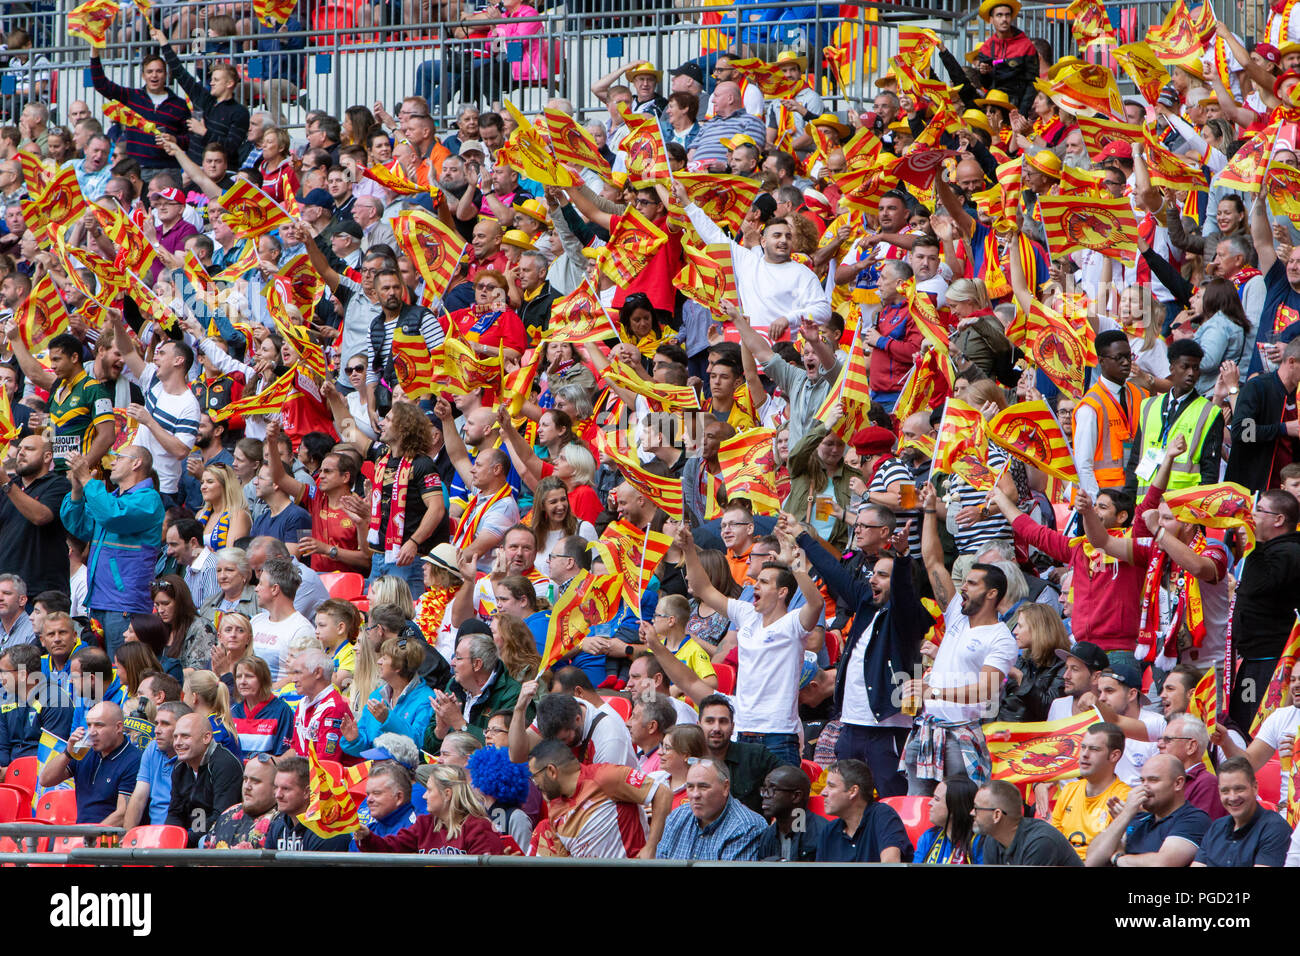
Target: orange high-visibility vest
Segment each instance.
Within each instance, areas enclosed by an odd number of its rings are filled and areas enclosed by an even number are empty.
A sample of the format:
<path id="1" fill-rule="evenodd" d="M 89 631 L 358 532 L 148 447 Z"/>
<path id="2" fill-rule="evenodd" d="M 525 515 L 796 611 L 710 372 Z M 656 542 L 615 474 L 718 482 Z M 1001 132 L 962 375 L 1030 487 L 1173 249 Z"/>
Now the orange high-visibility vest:
<path id="1" fill-rule="evenodd" d="M 1093 458 L 1094 476 L 1100 489 L 1122 487 L 1127 483 L 1124 468 L 1137 431 L 1142 402 L 1149 394 L 1131 382 L 1126 382 L 1123 387 L 1127 391 L 1128 411 L 1127 415 L 1105 384 L 1099 381 L 1089 389 L 1076 407 L 1072 417 L 1076 429 L 1078 408 L 1086 406 L 1092 409 L 1098 421 L 1098 436 Z"/>

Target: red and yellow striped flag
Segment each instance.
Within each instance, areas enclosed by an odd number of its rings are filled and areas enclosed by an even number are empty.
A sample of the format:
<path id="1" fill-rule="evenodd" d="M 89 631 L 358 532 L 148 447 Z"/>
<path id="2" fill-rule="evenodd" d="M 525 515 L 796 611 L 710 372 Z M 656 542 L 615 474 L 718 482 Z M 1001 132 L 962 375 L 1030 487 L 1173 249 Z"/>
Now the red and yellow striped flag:
<path id="1" fill-rule="evenodd" d="M 364 169 L 362 175 L 389 190 L 400 195 L 414 195 L 424 191 L 423 187 L 412 181 L 407 177 L 399 162 L 395 160 L 387 166 L 379 164 Z"/>
<path id="2" fill-rule="evenodd" d="M 722 174 L 678 172 L 674 176 L 674 180 L 682 184 L 692 202 L 700 208 L 713 222 L 737 232 L 761 189 L 761 183 L 746 177 Z"/>
<path id="3" fill-rule="evenodd" d="M 1100 715 L 1095 709 L 1055 721 L 1027 723 L 997 722 L 985 724 L 984 731 L 992 761 L 991 779 L 1024 786 L 1073 778 L 1079 776 L 1079 757 L 1082 745 L 1082 738 L 1088 727 L 1101 721 Z"/>
<path id="4" fill-rule="evenodd" d="M 1097 0 L 1073 0 L 1066 10 L 1066 19 L 1070 22 L 1072 35 L 1081 50 L 1095 44 L 1112 45 L 1117 43 L 1108 15 Z"/>
<path id="5" fill-rule="evenodd" d="M 107 118 L 123 127 L 129 127 L 151 135 L 159 132 L 157 125 L 153 122 L 145 118 L 130 107 L 117 101 L 106 100 L 101 109 Z"/>
<path id="6" fill-rule="evenodd" d="M 988 439 L 1009 453 L 1045 473 L 1071 483 L 1078 483 L 1078 477 L 1069 446 L 1061 428 L 1044 400 L 1014 404 L 998 412 L 987 423 Z"/>
<path id="7" fill-rule="evenodd" d="M 952 394 L 953 370 L 947 351 L 936 348 L 927 348 L 920 355 L 914 368 L 909 372 L 898 401 L 893 412 L 900 422 L 919 411 L 928 411 L 936 407 Z M 932 458 L 932 450 L 926 457 Z"/>
<path id="8" fill-rule="evenodd" d="M 939 425 L 933 462 L 936 472 L 954 473 L 953 464 L 960 455 L 972 454 L 981 461 L 987 461 L 987 450 L 988 440 L 985 421 L 980 410 L 956 398 L 950 398 L 946 401 L 943 417 Z"/>
<path id="9" fill-rule="evenodd" d="M 601 304 L 599 297 L 589 281 L 585 280 L 574 291 L 553 301 L 550 324 L 541 338 L 546 341 L 586 344 L 619 337 L 614 315 Z"/>
<path id="10" fill-rule="evenodd" d="M 272 310 L 277 329 L 299 358 L 299 363 L 307 369 L 322 378 L 328 376 L 330 370 L 328 361 L 322 347 L 311 338 L 306 327 L 289 321 L 288 316 L 281 317 Z"/>
<path id="11" fill-rule="evenodd" d="M 836 404 L 843 403 L 844 413 L 831 428 L 831 432 L 848 442 L 854 434 L 868 423 L 867 414 L 870 408 L 869 392 L 866 400 L 861 399 L 862 387 L 860 377 L 866 361 L 864 350 L 856 339 L 853 350 L 831 389 L 815 414 L 817 420 L 826 421 Z"/>
<path id="12" fill-rule="evenodd" d="M 853 55 L 851 46 L 828 46 L 823 49 L 824 60 L 835 80 L 836 87 L 841 90 L 847 89 Z"/>
<path id="13" fill-rule="evenodd" d="M 735 283 L 735 275 L 729 243 L 716 243 L 697 248 L 683 242 L 682 249 L 685 266 L 673 280 L 673 284 L 685 295 L 716 314 L 724 314 L 727 303 L 740 310 L 740 303 Z"/>
<path id="14" fill-rule="evenodd" d="M 15 425 L 11 406 L 6 388 L 0 387 L 0 446 L 16 438 L 22 429 Z"/>
<path id="15" fill-rule="evenodd" d="M 320 837 L 327 839 L 355 832 L 361 828 L 356 798 L 350 793 L 342 780 L 335 780 L 321 764 L 316 751 L 316 742 L 312 738 L 308 743 L 308 753 L 310 770 L 309 791 L 309 800 L 306 810 L 298 817 L 304 826 Z"/>
<path id="16" fill-rule="evenodd" d="M 677 413 L 701 410 L 698 395 L 691 386 L 659 383 L 643 378 L 623 362 L 614 359 L 605 371 L 604 379 L 609 383 L 644 398 L 652 411 L 662 413 Z"/>
<path id="17" fill-rule="evenodd" d="M 602 272 L 621 287 L 627 286 L 638 276 L 645 272 L 652 257 L 667 241 L 668 237 L 662 230 L 630 205 L 625 214 L 620 217 L 617 226 L 610 235 L 600 266 Z"/>
<path id="18" fill-rule="evenodd" d="M 540 346 L 532 349 L 527 355 L 524 362 L 513 372 L 508 373 L 503 382 L 503 390 L 509 397 L 509 410 L 512 417 L 518 418 L 522 411 L 523 404 L 531 399 L 532 386 L 540 369 L 543 350 Z"/>
<path id="19" fill-rule="evenodd" d="M 22 339 L 29 352 L 36 354 L 44 351 L 50 339 L 69 329 L 69 314 L 60 294 L 46 272 L 33 283 L 29 296 L 15 309 L 14 319 L 18 323 Z"/>
<path id="20" fill-rule="evenodd" d="M 932 60 L 933 53 L 942 43 L 936 31 L 907 24 L 901 24 L 898 29 L 898 56 L 906 59 L 913 68 L 919 71 L 928 70 Z"/>
<path id="21" fill-rule="evenodd" d="M 1202 720 L 1212 737 L 1218 727 L 1217 715 L 1217 685 L 1215 668 L 1211 667 L 1206 671 L 1193 690 L 1188 702 L 1188 712 Z"/>
<path id="22" fill-rule="evenodd" d="M 731 65 L 751 81 L 758 85 L 766 99 L 793 99 L 805 86 L 806 82 L 803 76 L 793 80 L 787 79 L 779 64 L 766 62 L 756 57 L 731 59 Z"/>
<path id="23" fill-rule="evenodd" d="M 130 270 L 139 273 L 147 273 L 156 259 L 156 253 L 140 228 L 117 207 L 94 203 L 90 207 L 108 238 L 117 246 L 118 251 L 113 263 L 117 268 Z"/>
<path id="24" fill-rule="evenodd" d="M 258 264 L 258 256 L 255 242 L 244 240 L 244 246 L 235 260 L 211 278 L 215 282 L 234 282 Z"/>
<path id="25" fill-rule="evenodd" d="M 776 484 L 776 468 L 773 443 L 774 430 L 767 428 L 752 428 L 720 441 L 717 454 L 720 472 L 729 500 L 741 498 L 751 501 L 753 512 L 757 514 L 774 514 L 781 509 Z"/>
<path id="26" fill-rule="evenodd" d="M 548 108 L 543 111 L 543 119 L 555 156 L 560 160 L 590 169 L 604 176 L 611 172 L 611 168 L 590 137 L 572 116 L 559 110 Z"/>
<path id="27" fill-rule="evenodd" d="M 50 179 L 41 193 L 33 196 L 30 203 L 24 202 L 23 208 L 26 221 L 40 232 L 43 225 L 60 230 L 84 215 L 88 208 L 80 189 L 73 166 L 69 164 Z M 36 219 L 26 218 L 29 208 L 35 211 Z"/>
<path id="28" fill-rule="evenodd" d="M 1300 169 L 1286 164 L 1279 163 L 1269 167 L 1264 186 L 1264 193 L 1268 200 L 1270 213 L 1284 215 L 1296 223 L 1300 223 Z"/>
<path id="29" fill-rule="evenodd" d="M 117 16 L 119 5 L 117 0 L 87 0 L 68 12 L 67 33 L 85 40 L 94 48 L 101 49 L 106 45 L 107 31 Z"/>
<path id="30" fill-rule="evenodd" d="M 49 180 L 49 174 L 42 159 L 26 150 L 19 150 L 15 157 L 19 163 L 22 171 L 24 183 L 29 195 L 36 196 L 43 192 Z"/>
<path id="31" fill-rule="evenodd" d="M 630 184 L 635 187 L 654 186 L 657 182 L 666 186 L 672 179 L 662 132 L 658 122 L 652 115 L 632 112 L 623 104 L 619 109 L 629 131 L 618 144 L 618 150 L 626 154 L 626 165 Z"/>
<path id="32" fill-rule="evenodd" d="M 282 227 L 290 222 L 289 214 L 265 192 L 247 180 L 237 178 L 232 186 L 219 199 L 218 204 L 226 213 L 226 222 L 235 233 L 245 238 L 255 238 Z"/>
<path id="33" fill-rule="evenodd" d="M 325 291 L 325 283 L 312 265 L 309 257 L 304 253 L 298 253 L 281 265 L 276 275 L 276 279 L 288 296 L 286 301 L 292 304 L 305 315 L 323 298 Z"/>
<path id="34" fill-rule="evenodd" d="M 256 393 L 248 394 L 236 401 L 211 411 L 210 416 L 214 421 L 222 421 L 234 415 L 245 416 L 278 412 L 297 389 L 296 382 L 300 370 L 298 366 L 294 365 L 267 387 Z"/>
<path id="35" fill-rule="evenodd" d="M 444 295 L 468 246 L 460 235 L 436 217 L 421 209 L 405 209 L 393 219 L 392 226 L 399 250 L 411 259 L 425 284 L 420 301 L 429 308 Z"/>
<path id="36" fill-rule="evenodd" d="M 1059 313 L 1034 300 L 1026 320 L 1027 340 L 1032 359 L 1059 388 L 1077 399 L 1083 397 L 1085 374 L 1088 364 L 1089 345 L 1086 337 Z"/>
<path id="37" fill-rule="evenodd" d="M 610 523 L 595 545 L 603 551 L 608 571 L 623 578 L 622 599 L 630 608 L 639 609 L 642 597 L 656 569 L 672 544 L 672 536 L 648 529 L 642 530 L 621 519 Z"/>
<path id="38" fill-rule="evenodd" d="M 509 166 L 525 177 L 546 186 L 573 187 L 577 182 L 572 173 L 560 165 L 548 137 L 533 126 L 514 104 L 507 101 L 505 107 L 515 120 L 516 128 L 511 134 L 502 151 L 498 151 L 495 162 Z"/>
<path id="39" fill-rule="evenodd" d="M 1114 77 L 1109 70 L 1098 64 L 1079 64 L 1062 70 L 1054 80 L 1036 81 L 1036 86 L 1061 108 L 1075 115 L 1097 113 L 1116 119 L 1123 119 L 1123 103 Z"/>
<path id="40" fill-rule="evenodd" d="M 1247 552 L 1253 549 L 1255 542 L 1254 499 L 1252 493 L 1244 487 L 1234 482 L 1222 482 L 1210 485 L 1199 485 L 1177 494 L 1167 494 L 1164 499 L 1174 517 L 1183 522 L 1221 529 L 1240 528 L 1245 532 L 1247 539 Z"/>
<path id="41" fill-rule="evenodd" d="M 275 28 L 285 24 L 295 8 L 296 0 L 253 0 L 253 9 L 258 20 L 268 27 Z"/>
<path id="42" fill-rule="evenodd" d="M 1062 196 L 1044 195 L 1038 198 L 1038 208 L 1045 230 L 1047 241 L 1054 258 L 1062 258 L 1075 250 L 1086 249 L 1097 251 L 1109 257 L 1124 260 L 1133 258 L 1123 254 L 1137 252 L 1138 228 L 1129 199 L 1125 197 Z"/>
<path id="43" fill-rule="evenodd" d="M 395 373 L 398 383 L 406 397 L 413 400 L 434 392 L 438 356 L 432 355 L 421 333 L 408 332 L 399 326 L 393 333 L 391 346 Z"/>
<path id="44" fill-rule="evenodd" d="M 1171 81 L 1169 73 L 1150 45 L 1142 40 L 1115 47 L 1109 51 L 1115 60 L 1134 83 L 1138 90 L 1149 103 L 1156 103 L 1162 88 Z"/>
<path id="45" fill-rule="evenodd" d="M 453 394 L 469 394 L 480 389 L 496 392 L 500 388 L 502 372 L 501 355 L 483 358 L 469 345 L 456 338 L 447 338 L 442 345 L 442 371 L 435 379 L 438 389 Z"/>
<path id="46" fill-rule="evenodd" d="M 661 508 L 671 517 L 681 520 L 684 514 L 683 492 L 681 479 L 657 475 L 643 468 L 633 455 L 619 448 L 615 437 L 611 437 L 610 433 L 602 431 L 599 436 L 600 450 L 622 473 L 623 477 L 641 494 Z"/>
<path id="47" fill-rule="evenodd" d="M 1298 616 L 1279 657 L 1267 686 L 1261 698 L 1249 731 L 1251 737 L 1255 736 L 1265 719 L 1283 705 L 1289 685 L 1292 671 L 1300 657 L 1300 616 Z"/>
<path id="48" fill-rule="evenodd" d="M 1260 190 L 1283 119 L 1279 118 L 1266 128 L 1256 133 L 1244 142 L 1227 165 L 1216 177 L 1216 182 L 1238 191 L 1255 192 Z"/>
<path id="49" fill-rule="evenodd" d="M 943 321 L 934 303 L 926 293 L 917 291 L 914 278 L 908 278 L 898 288 L 905 296 L 907 301 L 909 316 L 922 333 L 923 338 L 946 357 L 949 353 L 949 331 Z"/>
<path id="50" fill-rule="evenodd" d="M 580 645 L 583 638 L 591 627 L 611 620 L 619 608 L 623 587 L 622 575 L 617 574 L 593 575 L 586 571 L 580 571 L 556 599 L 548 625 L 546 640 L 538 667 L 538 673 L 544 672 L 565 655 Z"/>
<path id="51" fill-rule="evenodd" d="M 1166 187 L 1178 191 L 1207 191 L 1209 187 L 1201 167 L 1177 156 L 1164 147 L 1149 130 L 1145 130 L 1146 142 L 1143 148 L 1143 154 L 1152 184 L 1162 188 Z"/>
<path id="52" fill-rule="evenodd" d="M 1176 0 L 1162 24 L 1149 26 L 1145 39 L 1160 61 L 1168 66 L 1179 65 L 1193 71 L 1199 77 L 1201 70 L 1202 41 L 1184 0 Z"/>
<path id="53" fill-rule="evenodd" d="M 1127 142 L 1134 146 L 1140 146 L 1144 140 L 1144 130 L 1140 125 L 1124 123 L 1104 117 L 1078 116 L 1076 120 L 1090 156 L 1096 159 L 1107 144 L 1114 140 Z"/>

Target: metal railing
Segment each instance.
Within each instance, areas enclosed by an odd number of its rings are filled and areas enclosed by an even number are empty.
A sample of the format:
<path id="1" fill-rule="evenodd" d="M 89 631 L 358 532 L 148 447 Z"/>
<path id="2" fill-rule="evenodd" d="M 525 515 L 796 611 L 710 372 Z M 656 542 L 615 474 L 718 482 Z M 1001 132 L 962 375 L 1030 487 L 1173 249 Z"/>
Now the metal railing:
<path id="1" fill-rule="evenodd" d="M 590 92 L 591 84 L 620 64 L 649 59 L 663 71 L 660 93 L 669 92 L 669 69 L 695 60 L 708 80 L 718 50 L 739 43 L 745 53 L 773 58 L 783 48 L 807 55 L 814 88 L 827 91 L 827 108 L 841 111 L 871 97 L 870 79 L 884 70 L 897 50 L 897 27 L 904 22 L 930 27 L 964 50 L 957 28 L 966 0 L 913 0 L 901 3 L 875 2 L 859 4 L 850 18 L 840 17 L 841 6 L 826 3 L 793 8 L 783 2 L 711 5 L 699 0 L 673 5 L 665 0 L 646 4 L 630 0 L 585 0 L 547 7 L 533 16 L 478 21 L 479 28 L 531 34 L 456 39 L 447 23 L 401 23 L 397 2 L 373 7 L 383 14 L 374 22 L 356 23 L 317 16 L 293 30 L 270 31 L 256 23 L 248 0 L 222 4 L 192 1 L 166 7 L 168 18 L 191 16 L 194 27 L 230 29 L 213 15 L 200 21 L 201 12 L 233 11 L 237 35 L 207 38 L 202 44 L 176 37 L 187 25 L 180 20 L 169 34 L 183 62 L 198 76 L 219 61 L 233 62 L 243 74 L 245 96 L 290 129 L 301 128 L 307 108 L 320 108 L 339 118 L 349 105 L 382 103 L 395 113 L 394 105 L 411 92 L 429 96 L 434 114 L 449 120 L 464 102 L 477 100 L 484 107 L 509 97 L 533 112 L 553 96 L 568 99 L 583 119 L 605 113 Z M 25 69 L 8 72 L 8 84 L 40 80 L 48 72 L 55 117 L 65 119 L 69 102 L 85 99 L 96 116 L 103 99 L 89 86 L 89 45 L 67 33 L 66 14 L 76 0 L 58 0 L 33 29 L 44 39 Z M 129 11 L 119 16 L 102 57 L 109 78 L 131 87 L 140 85 L 139 64 L 155 47 L 141 18 Z M 821 48 L 838 43 L 852 45 L 855 63 L 847 90 L 835 89 L 826 79 Z M 21 105 L 10 93 L 9 107 Z"/>

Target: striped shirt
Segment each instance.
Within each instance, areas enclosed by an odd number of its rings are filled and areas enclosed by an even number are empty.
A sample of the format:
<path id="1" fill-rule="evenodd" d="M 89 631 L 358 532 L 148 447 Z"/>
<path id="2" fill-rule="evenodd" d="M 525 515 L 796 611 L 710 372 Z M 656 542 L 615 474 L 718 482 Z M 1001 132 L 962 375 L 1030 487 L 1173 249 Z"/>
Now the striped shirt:
<path id="1" fill-rule="evenodd" d="M 146 369 L 141 385 L 145 395 L 145 408 L 163 429 L 191 448 L 195 445 L 201 411 L 197 399 L 188 388 L 175 395 L 166 392 L 157 375 L 157 367 L 151 363 Z M 160 483 L 160 491 L 165 494 L 176 494 L 185 456 L 175 456 L 167 451 L 149 428 L 141 427 L 137 432 L 135 443 L 151 452 Z"/>
<path id="2" fill-rule="evenodd" d="M 728 150 L 721 142 L 723 138 L 731 138 L 738 135 L 745 134 L 753 138 L 756 144 L 766 143 L 766 126 L 762 119 L 740 110 L 727 117 L 708 120 L 701 124 L 699 135 L 695 141 L 693 149 L 689 157 L 692 163 L 726 162 Z"/>
<path id="3" fill-rule="evenodd" d="M 145 120 L 153 122 L 163 132 L 175 137 L 182 148 L 187 147 L 189 136 L 187 122 L 192 114 L 183 99 L 170 92 L 156 106 L 150 94 L 144 89 L 129 89 L 111 81 L 105 73 L 100 57 L 91 57 L 91 76 L 94 89 L 103 96 L 128 106 Z M 179 169 L 178 162 L 156 145 L 154 134 L 123 125 L 118 143 L 120 151 L 115 154 L 115 159 L 121 159 L 125 155 L 136 159 L 144 169 L 165 168 Z"/>
<path id="4" fill-rule="evenodd" d="M 367 340 L 368 383 L 373 384 L 380 380 L 375 367 L 383 368 L 387 365 L 394 335 L 401 313 L 390 319 L 380 309 L 371 324 L 382 314 L 384 323 L 384 351 L 376 362 L 372 340 Z M 434 313 L 426 309 L 420 317 L 420 332 L 431 352 L 442 344 L 444 337 L 443 328 Z"/>
<path id="5" fill-rule="evenodd" d="M 657 847 L 656 857 L 662 859 L 717 860 L 757 860 L 760 841 L 767 827 L 767 821 L 733 797 L 729 797 L 722 813 L 708 825 L 701 826 L 689 804 L 680 805 L 668 815 L 662 837 Z"/>
<path id="6" fill-rule="evenodd" d="M 93 440 L 95 427 L 102 423 L 114 424 L 113 405 L 107 389 L 84 369 L 71 379 L 59 380 L 50 394 L 49 415 L 54 428 L 53 452 L 55 471 L 66 471 L 68 457 L 73 454 L 85 454 Z"/>
<path id="7" fill-rule="evenodd" d="M 869 493 L 886 493 L 892 485 L 899 482 L 915 485 L 916 479 L 907 465 L 898 458 L 892 457 L 885 460 L 875 474 L 868 489 Z M 910 519 L 913 523 L 909 535 L 909 554 L 915 558 L 920 558 L 920 541 L 922 522 L 922 516 L 919 508 L 905 511 L 897 508 L 892 508 L 900 528 Z"/>
<path id="8" fill-rule="evenodd" d="M 960 510 L 968 506 L 982 506 L 987 498 L 988 492 L 975 489 L 959 476 L 953 475 L 948 488 L 954 497 L 948 506 L 949 523 L 959 554 L 969 554 L 976 553 L 993 540 L 1014 540 L 1010 525 L 1000 513 L 995 511 L 992 516 L 968 526 L 954 525 L 952 520 Z M 995 472 L 1000 472 L 1007 461 L 1007 455 L 998 448 L 989 447 L 987 466 Z"/>

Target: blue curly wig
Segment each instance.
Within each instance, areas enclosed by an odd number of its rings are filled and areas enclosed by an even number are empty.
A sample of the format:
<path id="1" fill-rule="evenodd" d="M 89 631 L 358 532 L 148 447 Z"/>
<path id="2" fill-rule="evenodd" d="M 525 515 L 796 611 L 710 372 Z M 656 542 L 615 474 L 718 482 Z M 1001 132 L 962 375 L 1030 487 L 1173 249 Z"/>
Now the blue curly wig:
<path id="1" fill-rule="evenodd" d="M 507 804 L 519 804 L 528 796 L 530 778 L 527 763 L 514 763 L 509 760 L 507 747 L 485 747 L 476 751 L 469 757 L 467 765 L 473 787 L 496 801 Z"/>

